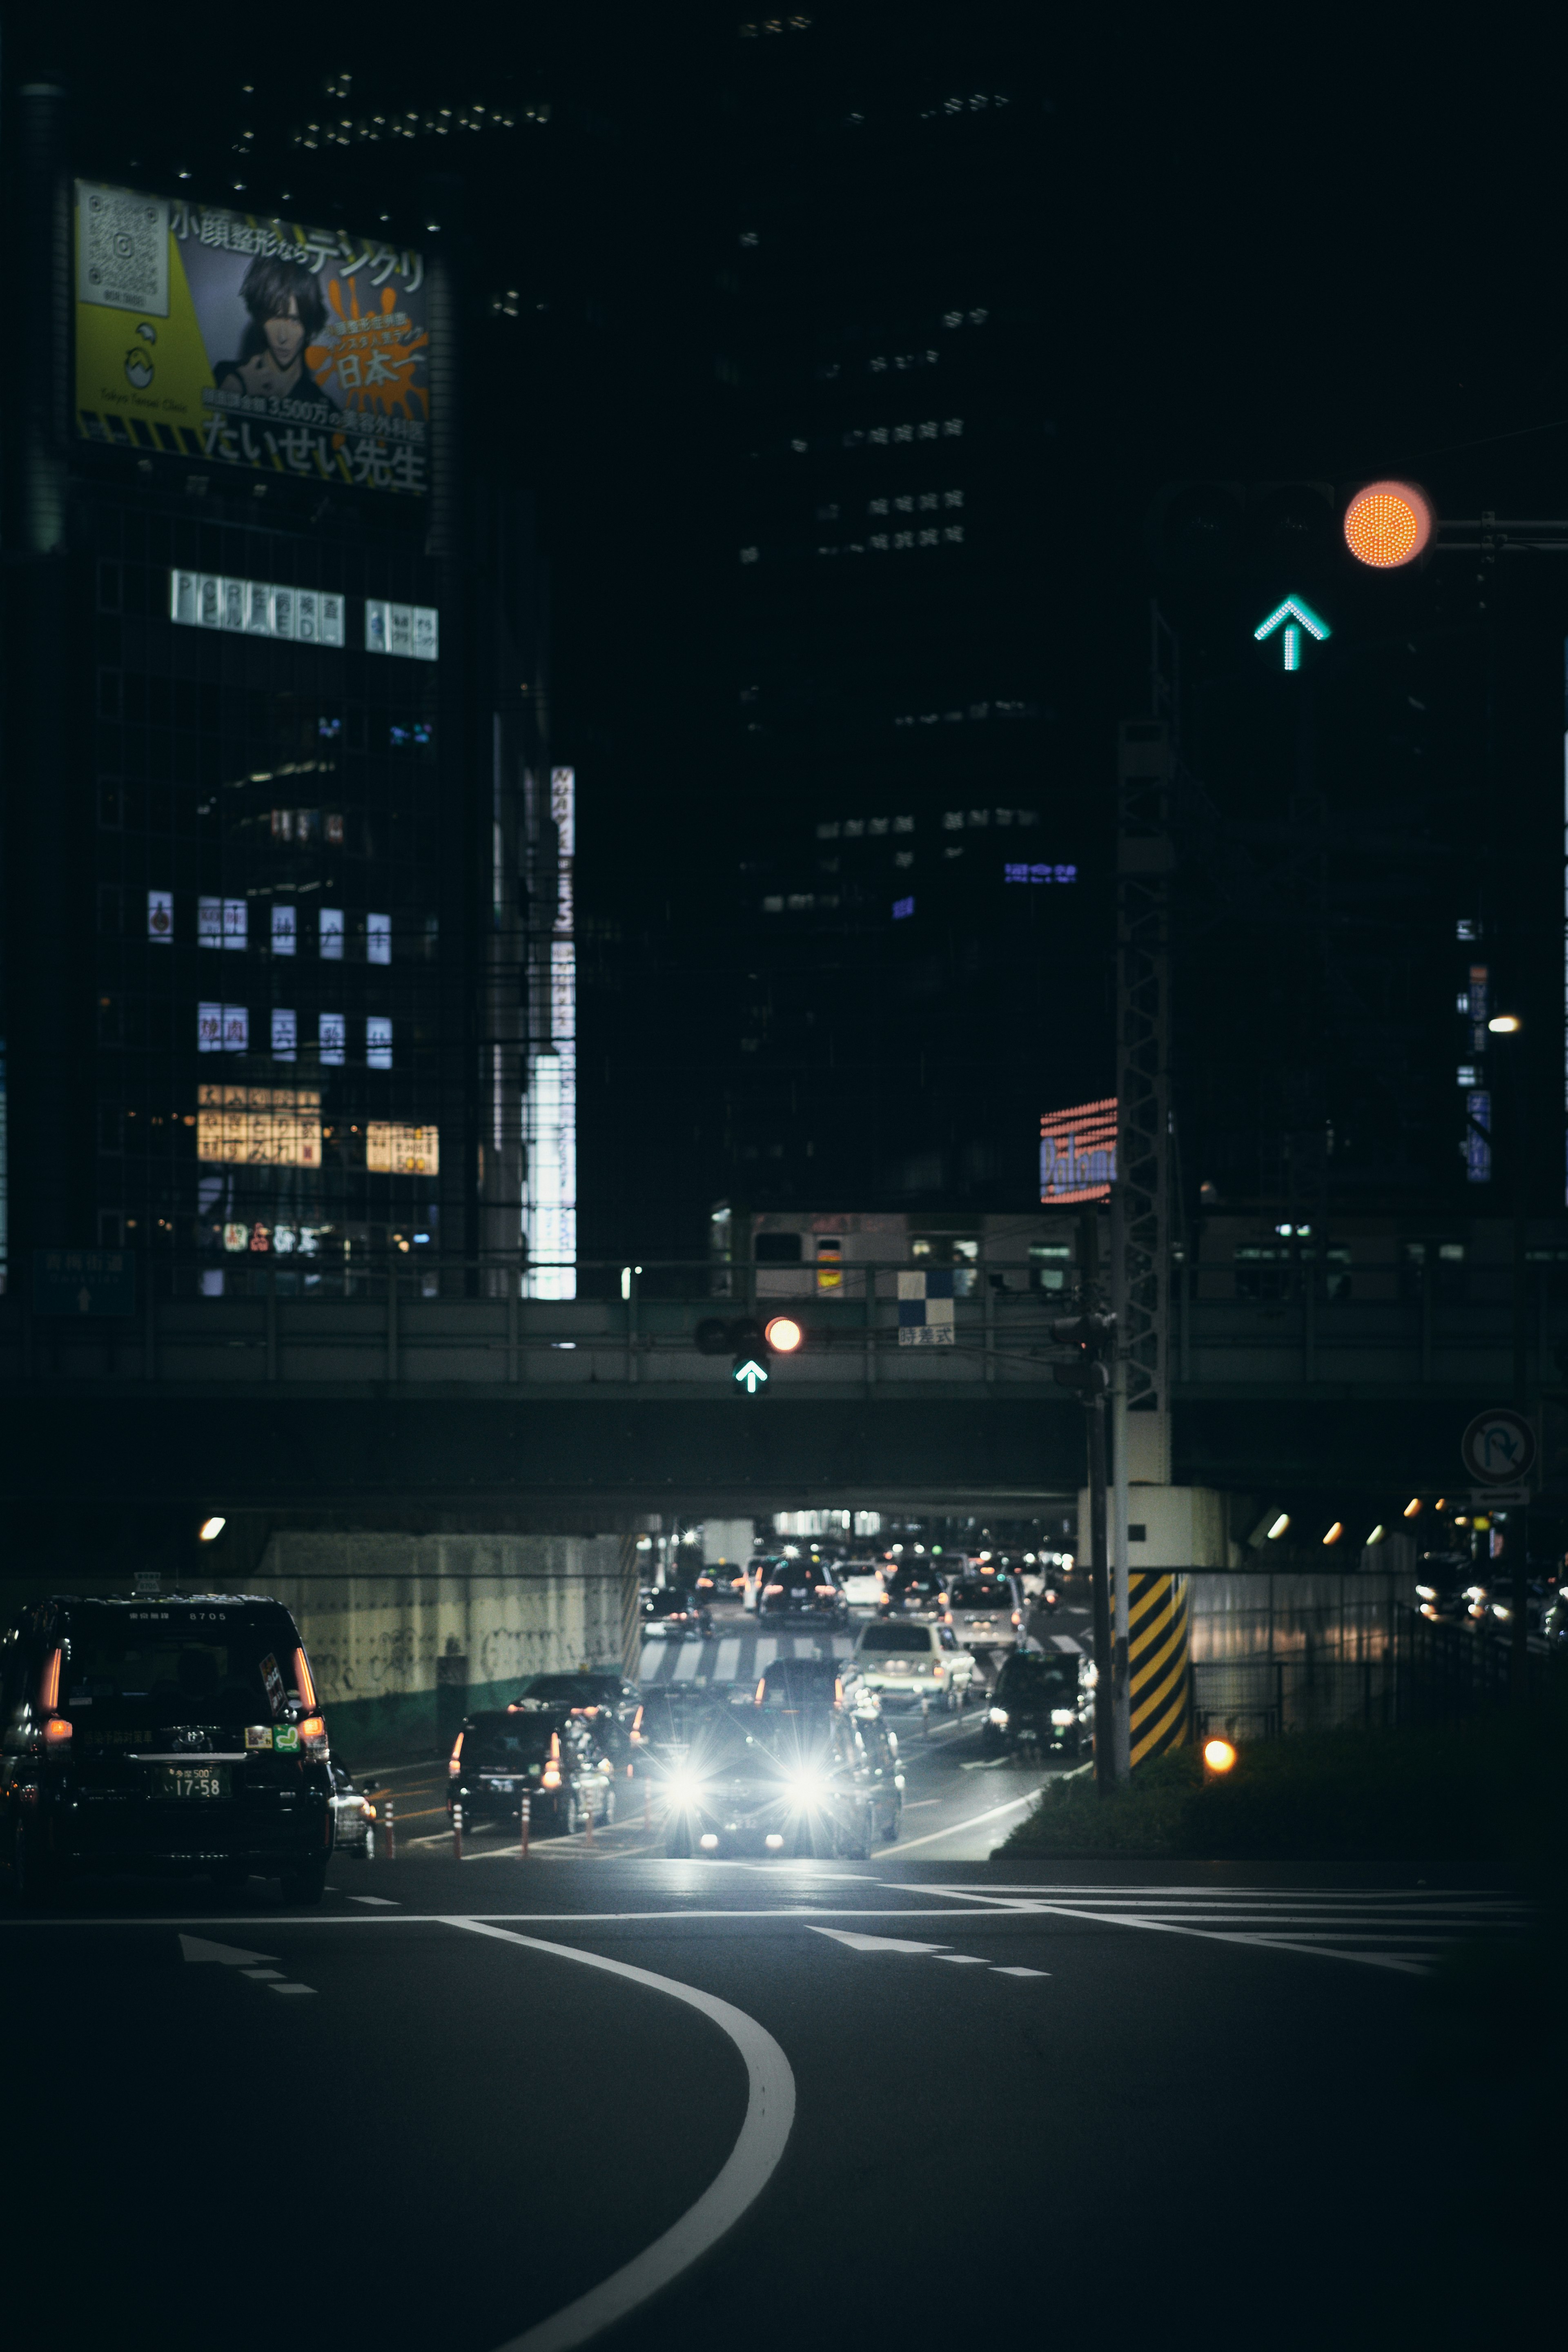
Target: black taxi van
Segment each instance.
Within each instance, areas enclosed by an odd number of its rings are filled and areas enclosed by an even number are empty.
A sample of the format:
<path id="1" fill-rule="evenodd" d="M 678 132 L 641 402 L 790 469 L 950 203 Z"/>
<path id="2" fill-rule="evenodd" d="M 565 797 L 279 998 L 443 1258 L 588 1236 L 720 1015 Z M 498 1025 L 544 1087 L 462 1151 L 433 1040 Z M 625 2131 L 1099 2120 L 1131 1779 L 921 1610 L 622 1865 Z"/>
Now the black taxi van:
<path id="1" fill-rule="evenodd" d="M 76 1873 L 112 1871 L 205 1874 L 234 1890 L 252 1873 L 279 1877 L 286 1902 L 319 1902 L 333 1836 L 329 1744 L 306 1654 L 291 1615 L 276 1601 L 247 1595 L 169 1595 L 131 1600 L 58 1597 L 31 1605 L 0 1637 L 0 1861 L 9 1860 L 16 1893 L 31 1901 Z"/>

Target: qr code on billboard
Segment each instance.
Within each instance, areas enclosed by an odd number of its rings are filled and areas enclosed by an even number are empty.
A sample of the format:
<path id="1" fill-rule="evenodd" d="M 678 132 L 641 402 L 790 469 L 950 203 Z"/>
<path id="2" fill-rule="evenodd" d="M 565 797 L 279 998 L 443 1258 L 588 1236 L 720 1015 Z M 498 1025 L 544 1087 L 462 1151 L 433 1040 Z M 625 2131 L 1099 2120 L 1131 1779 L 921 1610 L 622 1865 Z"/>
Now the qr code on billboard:
<path id="1" fill-rule="evenodd" d="M 169 211 L 167 202 L 121 189 L 79 183 L 79 299 L 85 302 L 167 317 Z"/>

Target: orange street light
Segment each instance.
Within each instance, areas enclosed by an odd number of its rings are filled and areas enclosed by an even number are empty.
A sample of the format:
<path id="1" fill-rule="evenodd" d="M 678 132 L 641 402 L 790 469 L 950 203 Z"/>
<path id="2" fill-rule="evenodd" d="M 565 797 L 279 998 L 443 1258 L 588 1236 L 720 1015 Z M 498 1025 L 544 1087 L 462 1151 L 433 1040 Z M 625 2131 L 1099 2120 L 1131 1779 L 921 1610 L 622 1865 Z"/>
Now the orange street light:
<path id="1" fill-rule="evenodd" d="M 1206 1741 L 1203 1749 L 1203 1758 L 1206 1771 L 1212 1775 L 1223 1775 L 1230 1771 L 1237 1762 L 1237 1750 L 1229 1741 L 1216 1737 Z"/>

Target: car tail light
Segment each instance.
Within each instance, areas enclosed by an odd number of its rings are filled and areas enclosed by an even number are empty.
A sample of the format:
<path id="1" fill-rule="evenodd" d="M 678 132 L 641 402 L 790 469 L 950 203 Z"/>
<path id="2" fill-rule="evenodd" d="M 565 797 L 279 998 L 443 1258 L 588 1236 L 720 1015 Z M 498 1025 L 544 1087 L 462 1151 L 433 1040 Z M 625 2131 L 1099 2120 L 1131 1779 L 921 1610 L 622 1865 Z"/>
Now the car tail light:
<path id="1" fill-rule="evenodd" d="M 47 1714 L 58 1708 L 62 1660 L 62 1652 L 58 1646 L 49 1652 L 44 1665 L 40 1681 L 39 1700 L 41 1710 Z"/>
<path id="2" fill-rule="evenodd" d="M 932 1664 L 931 1671 L 934 1677 L 941 1678 L 944 1675 L 945 1668 L 940 1661 Z"/>
<path id="3" fill-rule="evenodd" d="M 1021 1622 L 1021 1613 L 1016 1611 L 1012 1612 L 1011 1622 L 1016 1626 L 1019 1625 Z"/>
<path id="4" fill-rule="evenodd" d="M 552 1761 L 544 1769 L 542 1778 L 542 1785 L 548 1790 L 558 1790 L 562 1784 L 562 1777 L 558 1764 Z"/>
<path id="5" fill-rule="evenodd" d="M 300 1747 L 305 1753 L 323 1758 L 331 1754 L 324 1717 L 319 1714 L 313 1714 L 304 1718 L 298 1727 Z"/>
<path id="6" fill-rule="evenodd" d="M 463 1731 L 458 1731 L 447 1767 L 449 1779 L 455 1779 L 459 1776 L 461 1769 L 460 1760 L 464 1737 Z"/>
<path id="7" fill-rule="evenodd" d="M 770 1583 L 763 1588 L 766 1596 L 775 1596 L 782 1595 L 784 1589 L 783 1584 L 776 1583 Z"/>
<path id="8" fill-rule="evenodd" d="M 294 1650 L 293 1669 L 296 1692 L 307 1709 L 313 1712 L 318 1704 L 310 1666 L 304 1649 L 301 1645 Z"/>
<path id="9" fill-rule="evenodd" d="M 58 1748 L 69 1742 L 73 1736 L 73 1726 L 68 1719 L 57 1716 L 49 1718 L 44 1725 L 44 1738 L 47 1748 Z"/>
<path id="10" fill-rule="evenodd" d="M 644 1744 L 645 1737 L 641 1728 L 644 1717 L 644 1708 L 639 1704 L 633 1722 L 629 1737 L 631 1745 Z"/>

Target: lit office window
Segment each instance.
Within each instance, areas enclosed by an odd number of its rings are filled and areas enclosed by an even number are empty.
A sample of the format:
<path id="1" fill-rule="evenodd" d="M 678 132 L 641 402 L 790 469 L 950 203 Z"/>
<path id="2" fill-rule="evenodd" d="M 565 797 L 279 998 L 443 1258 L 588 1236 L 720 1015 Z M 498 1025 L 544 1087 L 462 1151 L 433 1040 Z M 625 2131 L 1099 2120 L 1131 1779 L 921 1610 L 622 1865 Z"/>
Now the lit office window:
<path id="1" fill-rule="evenodd" d="M 344 916 L 342 908 L 324 907 L 320 909 L 320 952 L 323 960 L 342 961 L 343 956 Z"/>
<path id="2" fill-rule="evenodd" d="M 366 1020 L 366 1064 L 371 1069 L 390 1070 L 393 1066 L 393 1024 L 390 1017 L 371 1015 Z"/>
<path id="3" fill-rule="evenodd" d="M 323 1066 L 343 1066 L 346 1056 L 346 1020 L 342 1013 L 322 1013 L 319 1015 L 319 1043 L 320 1059 Z"/>
<path id="4" fill-rule="evenodd" d="M 392 959 L 392 927 L 390 915 L 372 913 L 366 916 L 366 941 L 367 961 L 378 964 L 389 964 Z"/>

